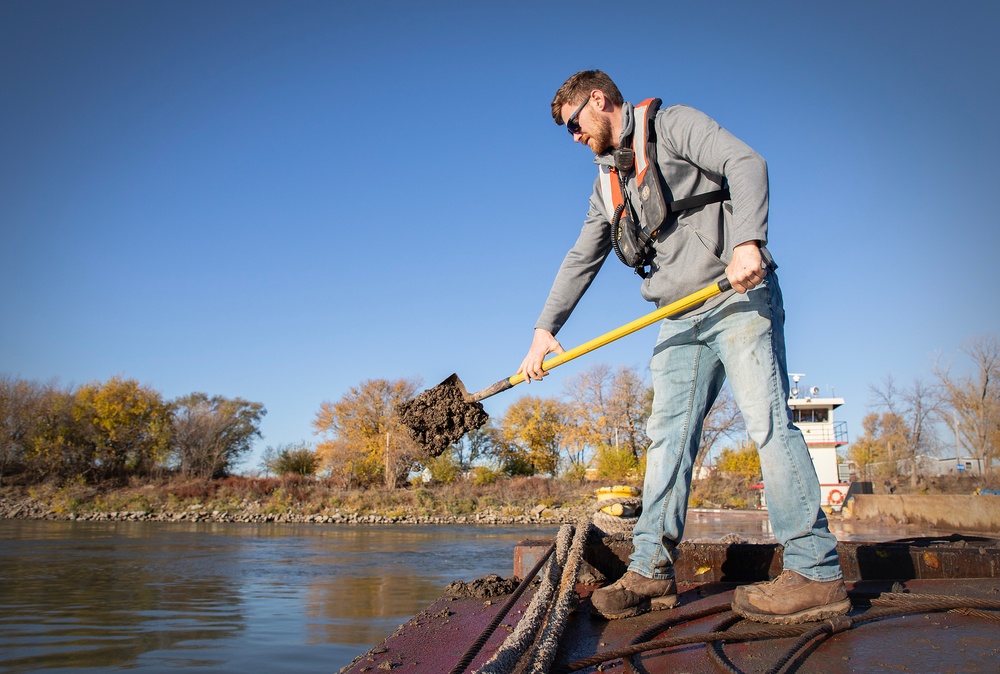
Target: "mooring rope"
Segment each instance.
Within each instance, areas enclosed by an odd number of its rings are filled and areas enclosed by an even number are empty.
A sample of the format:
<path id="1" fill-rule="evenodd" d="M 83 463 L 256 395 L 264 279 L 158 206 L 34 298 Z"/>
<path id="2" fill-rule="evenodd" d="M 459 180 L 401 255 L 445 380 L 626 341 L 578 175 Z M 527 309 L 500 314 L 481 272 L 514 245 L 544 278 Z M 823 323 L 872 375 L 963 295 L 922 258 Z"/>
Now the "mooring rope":
<path id="1" fill-rule="evenodd" d="M 531 666 L 530 670 L 531 674 L 546 674 L 554 660 L 561 636 L 568 620 L 576 593 L 576 581 L 583 555 L 584 547 L 590 531 L 590 521 L 585 518 L 578 523 L 562 574 L 556 601 L 549 612 L 541 632 L 536 640 L 530 659 Z"/>
<path id="2" fill-rule="evenodd" d="M 514 630 L 486 663 L 477 670 L 477 674 L 508 674 L 513 671 L 530 645 L 534 642 L 534 638 L 552 602 L 552 598 L 571 546 L 572 525 L 563 525 L 557 534 L 555 555 L 551 556 L 543 570 L 541 582 L 524 614 Z"/>
<path id="3" fill-rule="evenodd" d="M 979 608 L 1000 609 L 1000 600 L 972 598 L 948 595 L 922 594 L 898 592 L 883 593 L 870 601 L 873 606 L 925 605 L 934 610 L 941 610 L 945 607 L 949 608 Z"/>
<path id="4" fill-rule="evenodd" d="M 483 631 L 476 640 L 466 651 L 463 656 L 450 672 L 450 674 L 463 674 L 476 656 L 542 568 L 550 559 L 555 551 L 556 545 L 554 542 L 542 555 L 537 562 L 501 607 L 488 626 Z"/>
<path id="5" fill-rule="evenodd" d="M 551 668 L 576 595 L 576 583 L 587 539 L 594 532 L 605 537 L 619 538 L 630 537 L 637 517 L 634 513 L 641 508 L 641 500 L 632 496 L 600 500 L 598 510 L 573 525 L 563 525 L 557 536 L 556 551 L 545 568 L 540 585 L 516 628 L 489 660 L 478 670 L 476 674 L 506 674 L 510 672 L 523 672 L 527 674 L 546 674 Z M 621 504 L 620 515 L 611 515 L 601 509 Z"/>

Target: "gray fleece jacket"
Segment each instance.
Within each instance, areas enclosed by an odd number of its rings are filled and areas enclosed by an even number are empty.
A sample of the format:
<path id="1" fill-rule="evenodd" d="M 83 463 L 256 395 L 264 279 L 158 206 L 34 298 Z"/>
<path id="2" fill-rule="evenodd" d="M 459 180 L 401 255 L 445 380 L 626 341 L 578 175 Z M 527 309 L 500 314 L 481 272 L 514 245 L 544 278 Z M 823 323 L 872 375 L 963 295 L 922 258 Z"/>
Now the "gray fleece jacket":
<path id="1" fill-rule="evenodd" d="M 776 267 L 767 249 L 768 197 L 767 167 L 763 158 L 705 114 L 687 106 L 675 105 L 659 110 L 655 120 L 657 139 L 657 161 L 666 186 L 664 197 L 669 202 L 729 187 L 731 200 L 683 212 L 670 218 L 660 229 L 655 242 L 655 252 L 648 277 L 642 281 L 641 292 L 643 297 L 661 307 L 723 278 L 735 245 L 754 240 L 760 241 L 763 259 L 772 269 Z M 562 262 L 536 326 L 556 335 L 588 288 L 611 251 L 611 213 L 606 213 L 599 177 L 595 182 L 586 219 L 579 237 Z M 682 314 L 690 316 L 718 305 L 735 291 L 728 291 Z M 633 107 L 626 102 L 623 107 L 622 137 L 629 136 L 633 125 Z M 640 208 L 634 173 L 626 183 L 634 205 Z M 608 152 L 596 158 L 595 163 L 614 163 Z"/>

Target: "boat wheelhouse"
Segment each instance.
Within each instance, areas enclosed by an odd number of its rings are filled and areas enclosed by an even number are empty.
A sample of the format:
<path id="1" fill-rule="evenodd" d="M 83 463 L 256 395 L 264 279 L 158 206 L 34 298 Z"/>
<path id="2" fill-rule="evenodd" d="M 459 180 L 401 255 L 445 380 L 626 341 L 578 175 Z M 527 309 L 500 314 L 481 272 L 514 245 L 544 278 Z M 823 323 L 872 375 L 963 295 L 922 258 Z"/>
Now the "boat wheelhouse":
<path id="1" fill-rule="evenodd" d="M 821 489 L 821 505 L 825 510 L 839 512 L 843 505 L 851 485 L 848 463 L 839 461 L 837 449 L 849 443 L 846 421 L 836 421 L 834 411 L 844 403 L 844 399 L 837 397 L 821 397 L 819 387 L 813 386 L 807 390 L 799 389 L 800 380 L 806 375 L 800 374 L 790 374 L 793 384 L 788 401 L 794 423 L 802 432 L 814 464 Z M 766 489 L 761 490 L 761 507 L 766 508 Z"/>

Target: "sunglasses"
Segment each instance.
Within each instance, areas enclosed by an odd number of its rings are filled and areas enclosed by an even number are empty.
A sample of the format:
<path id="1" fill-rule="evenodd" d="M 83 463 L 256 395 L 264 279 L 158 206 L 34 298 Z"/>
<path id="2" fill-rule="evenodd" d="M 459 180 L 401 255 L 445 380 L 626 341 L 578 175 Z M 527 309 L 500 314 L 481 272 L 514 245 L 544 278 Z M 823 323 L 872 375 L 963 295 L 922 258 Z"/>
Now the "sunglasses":
<path id="1" fill-rule="evenodd" d="M 579 116 L 591 98 L 588 96 L 575 110 L 566 122 L 566 127 L 571 136 L 581 132 L 581 128 L 578 121 Z"/>

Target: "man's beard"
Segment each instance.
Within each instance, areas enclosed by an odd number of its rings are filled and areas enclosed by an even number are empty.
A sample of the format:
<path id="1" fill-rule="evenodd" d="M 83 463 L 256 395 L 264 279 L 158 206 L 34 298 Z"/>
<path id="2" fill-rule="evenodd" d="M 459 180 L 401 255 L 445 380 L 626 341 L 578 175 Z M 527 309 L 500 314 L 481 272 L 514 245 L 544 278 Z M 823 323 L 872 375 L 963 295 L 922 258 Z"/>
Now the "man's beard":
<path id="1" fill-rule="evenodd" d="M 609 149 L 613 147 L 612 131 L 611 122 L 604 115 L 594 115 L 591 125 L 594 130 L 589 136 L 588 145 L 596 155 L 600 155 Z"/>

